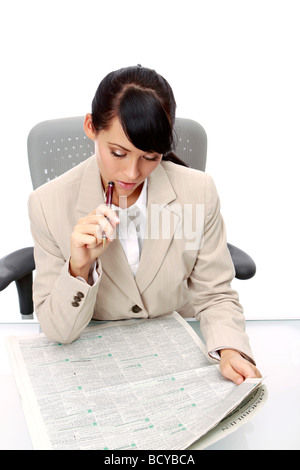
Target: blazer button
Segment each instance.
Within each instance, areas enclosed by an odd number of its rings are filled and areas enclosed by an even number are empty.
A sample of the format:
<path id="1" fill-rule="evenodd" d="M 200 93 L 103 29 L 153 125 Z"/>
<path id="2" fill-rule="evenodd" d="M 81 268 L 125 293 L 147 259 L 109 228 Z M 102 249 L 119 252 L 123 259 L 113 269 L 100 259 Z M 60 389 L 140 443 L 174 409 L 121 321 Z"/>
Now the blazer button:
<path id="1" fill-rule="evenodd" d="M 78 292 L 77 292 L 76 296 L 77 294 L 77 298 L 78 296 L 80 299 L 84 298 L 84 294 L 80 291 Z"/>
<path id="2" fill-rule="evenodd" d="M 79 303 L 75 301 L 73 302 L 72 303 L 73 308 L 74 307 L 78 307 L 79 305 Z"/>
<path id="3" fill-rule="evenodd" d="M 81 302 L 82 298 L 80 296 L 76 295 L 75 297 L 74 295 L 74 301 L 79 302 Z"/>
<path id="4" fill-rule="evenodd" d="M 134 305 L 131 310 L 132 310 L 133 313 L 138 313 L 142 310 L 138 305 Z"/>

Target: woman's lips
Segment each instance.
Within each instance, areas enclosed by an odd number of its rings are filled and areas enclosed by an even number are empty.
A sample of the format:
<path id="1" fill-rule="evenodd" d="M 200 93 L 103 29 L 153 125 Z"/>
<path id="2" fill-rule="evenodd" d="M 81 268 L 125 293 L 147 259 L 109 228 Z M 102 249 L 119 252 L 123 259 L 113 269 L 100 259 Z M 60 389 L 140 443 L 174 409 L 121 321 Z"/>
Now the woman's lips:
<path id="1" fill-rule="evenodd" d="M 129 190 L 134 188 L 136 185 L 136 183 L 130 183 L 122 181 L 118 181 L 118 185 L 119 184 L 121 188 Z"/>

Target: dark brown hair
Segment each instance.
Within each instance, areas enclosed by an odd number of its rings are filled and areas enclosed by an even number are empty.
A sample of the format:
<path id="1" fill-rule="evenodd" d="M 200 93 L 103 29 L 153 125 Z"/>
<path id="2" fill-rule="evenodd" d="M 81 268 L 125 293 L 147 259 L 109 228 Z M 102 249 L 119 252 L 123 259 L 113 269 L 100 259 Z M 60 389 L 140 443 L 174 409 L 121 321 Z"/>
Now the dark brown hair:
<path id="1" fill-rule="evenodd" d="M 169 160 L 187 166 L 173 152 L 175 145 L 175 138 L 174 129 L 176 105 L 172 89 L 166 80 L 154 70 L 138 65 L 124 68 L 111 72 L 103 79 L 99 85 L 92 103 L 92 115 L 93 125 L 96 131 L 107 129 L 114 117 L 118 117 L 125 133 L 130 142 L 136 147 L 146 152 L 155 152 L 163 154 L 163 160 Z"/>

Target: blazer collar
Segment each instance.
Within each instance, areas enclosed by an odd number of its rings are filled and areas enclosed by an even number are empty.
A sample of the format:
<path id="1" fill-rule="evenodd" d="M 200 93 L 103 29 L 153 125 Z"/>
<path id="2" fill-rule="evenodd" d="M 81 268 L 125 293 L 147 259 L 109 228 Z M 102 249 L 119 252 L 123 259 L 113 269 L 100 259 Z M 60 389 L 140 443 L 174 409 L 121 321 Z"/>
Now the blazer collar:
<path id="1" fill-rule="evenodd" d="M 132 273 L 126 258 L 120 241 L 117 239 L 107 248 L 101 257 L 102 269 L 111 280 L 129 297 L 138 305 L 145 309 L 141 295 L 150 284 L 156 275 L 165 257 L 180 219 L 168 204 L 176 199 L 176 194 L 161 163 L 148 178 L 147 224 L 145 232 L 147 235 L 143 242 L 143 246 L 138 270 L 135 279 Z M 153 206 L 160 210 L 160 218 L 169 221 L 169 236 L 166 238 L 151 237 L 151 215 Z"/>
<path id="2" fill-rule="evenodd" d="M 105 202 L 104 197 L 100 174 L 95 155 L 93 155 L 90 159 L 86 161 L 86 166 L 83 172 L 76 208 L 79 213 L 86 215 L 95 209 L 99 205 Z M 156 204 L 165 205 L 176 199 L 176 195 L 171 184 L 164 168 L 161 163 L 150 175 L 148 178 L 148 196 L 147 205 Z"/>
<path id="3" fill-rule="evenodd" d="M 148 211 L 147 223 L 139 267 L 135 279 L 141 295 L 149 285 L 157 273 L 161 265 L 169 247 L 180 219 L 168 204 L 174 201 L 177 197 L 164 168 L 161 163 L 148 178 L 148 196 L 147 213 Z M 167 233 L 161 236 L 159 224 L 159 220 L 167 222 Z"/>
<path id="4" fill-rule="evenodd" d="M 165 256 L 174 235 L 179 218 L 168 205 L 168 204 L 176 199 L 176 194 L 171 184 L 163 165 L 160 163 L 148 178 L 148 192 L 147 211 L 148 215 L 146 231 L 147 235 L 143 242 L 143 247 L 139 267 L 135 279 L 131 271 L 119 239 L 114 240 L 112 244 L 107 248 L 101 257 L 102 268 L 106 275 L 137 304 L 143 308 L 143 304 L 141 295 L 151 282 L 155 276 Z M 76 209 L 79 216 L 86 215 L 92 211 L 99 205 L 105 202 L 99 169 L 94 155 L 88 161 L 82 176 L 79 194 Z M 154 206 L 160 211 L 160 217 L 167 217 L 170 222 L 170 232 L 167 238 L 159 239 L 151 237 L 151 213 Z"/>

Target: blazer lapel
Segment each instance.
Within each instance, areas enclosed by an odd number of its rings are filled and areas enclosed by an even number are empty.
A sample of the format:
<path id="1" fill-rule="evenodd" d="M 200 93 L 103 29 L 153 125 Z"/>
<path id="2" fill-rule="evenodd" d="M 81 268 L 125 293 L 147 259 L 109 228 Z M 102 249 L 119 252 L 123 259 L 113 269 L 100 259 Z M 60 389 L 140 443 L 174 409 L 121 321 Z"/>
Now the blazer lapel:
<path id="1" fill-rule="evenodd" d="M 101 260 L 103 272 L 110 278 L 112 282 L 116 284 L 133 302 L 143 308 L 144 308 L 143 302 L 141 298 L 140 293 L 122 247 L 121 243 L 119 239 L 115 239 L 111 244 L 104 252 L 101 256 Z"/>
<path id="2" fill-rule="evenodd" d="M 149 176 L 148 183 L 147 223 L 140 262 L 136 277 L 136 282 L 141 295 L 149 285 L 155 276 L 161 265 L 176 231 L 180 218 L 176 213 L 172 211 L 172 208 L 167 206 L 170 202 L 176 200 L 176 195 L 163 167 L 160 164 L 153 173 Z"/>
<path id="3" fill-rule="evenodd" d="M 76 208 L 77 213 L 79 217 L 87 216 L 91 212 L 97 208 L 97 206 L 104 203 L 104 197 L 101 180 L 100 174 L 97 163 L 95 155 L 93 155 L 87 162 L 86 166 L 82 175 L 79 193 Z"/>

